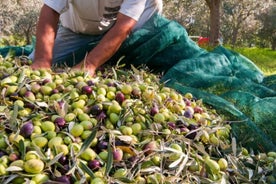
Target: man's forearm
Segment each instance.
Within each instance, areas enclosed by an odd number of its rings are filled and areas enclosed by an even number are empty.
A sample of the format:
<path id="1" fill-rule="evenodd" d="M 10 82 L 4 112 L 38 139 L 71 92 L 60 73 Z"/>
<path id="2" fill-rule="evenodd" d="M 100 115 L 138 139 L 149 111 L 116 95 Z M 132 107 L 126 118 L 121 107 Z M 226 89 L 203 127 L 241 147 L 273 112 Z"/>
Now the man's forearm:
<path id="1" fill-rule="evenodd" d="M 37 38 L 36 43 L 36 47 L 35 58 L 34 63 L 39 64 L 37 63 L 43 62 L 44 66 L 47 65 L 51 66 L 51 63 L 53 55 L 53 48 L 59 19 L 59 14 L 47 6 L 45 4 L 42 8 L 40 17 L 38 23 L 36 36 Z"/>
<path id="2" fill-rule="evenodd" d="M 103 38 L 100 42 L 88 55 L 86 59 L 87 61 L 86 65 L 88 64 L 92 65 L 95 69 L 102 65 L 103 64 L 114 55 L 117 50 L 118 50 L 122 43 L 126 38 L 129 34 L 131 30 L 136 23 L 136 21 L 130 19 L 130 18 L 123 15 L 119 15 L 118 17 L 118 21 L 114 26 Z"/>

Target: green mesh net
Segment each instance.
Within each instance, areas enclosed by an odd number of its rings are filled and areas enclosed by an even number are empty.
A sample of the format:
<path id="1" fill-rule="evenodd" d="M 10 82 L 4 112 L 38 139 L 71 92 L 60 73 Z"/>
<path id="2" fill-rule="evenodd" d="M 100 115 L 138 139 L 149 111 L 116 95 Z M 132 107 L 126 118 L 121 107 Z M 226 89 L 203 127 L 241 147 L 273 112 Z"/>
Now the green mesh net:
<path id="1" fill-rule="evenodd" d="M 21 55 L 27 56 L 31 53 L 33 49 L 33 45 L 28 45 L 26 46 L 21 46 L 23 47 L 15 46 L 10 46 L 0 47 L 0 54 L 2 57 L 15 56 L 23 56 Z"/>
<path id="2" fill-rule="evenodd" d="M 155 28 L 146 25 L 143 29 L 134 33 L 122 47 L 118 56 L 125 56 L 123 61 L 130 64 L 140 65 L 145 64 L 150 67 L 153 71 L 165 73 L 161 79 L 166 85 L 175 89 L 184 94 L 190 91 L 195 97 L 199 98 L 219 111 L 231 117 L 232 122 L 233 134 L 243 146 L 254 149 L 265 151 L 272 150 L 276 151 L 276 141 L 275 137 L 276 127 L 276 93 L 275 89 L 276 83 L 276 76 L 271 76 L 265 77 L 262 72 L 252 61 L 240 54 L 232 51 L 222 46 L 218 46 L 212 51 L 208 51 L 199 47 L 195 42 L 191 40 L 183 27 L 176 22 L 168 20 L 159 16 L 155 16 L 151 21 L 155 24 Z"/>
<path id="3" fill-rule="evenodd" d="M 146 65 L 151 68 L 153 72 L 163 72 L 161 82 L 163 82 L 168 86 L 177 90 L 183 94 L 189 92 L 193 94 L 196 98 L 200 99 L 220 112 L 231 117 L 233 132 L 234 135 L 243 146 L 254 149 L 264 151 L 276 150 L 276 81 L 276 76 L 271 76 L 265 77 L 260 69 L 256 66 L 247 58 L 220 45 L 212 51 L 208 51 L 199 47 L 195 42 L 190 39 L 184 27 L 176 22 L 167 20 L 166 18 L 156 15 L 141 29 L 133 33 L 123 44 L 120 49 L 111 61 L 116 62 L 120 59 L 124 63 L 137 66 Z M 12 48 L 20 54 L 27 49 L 19 48 Z M 0 54 L 3 54 L 3 49 L 0 49 Z"/>

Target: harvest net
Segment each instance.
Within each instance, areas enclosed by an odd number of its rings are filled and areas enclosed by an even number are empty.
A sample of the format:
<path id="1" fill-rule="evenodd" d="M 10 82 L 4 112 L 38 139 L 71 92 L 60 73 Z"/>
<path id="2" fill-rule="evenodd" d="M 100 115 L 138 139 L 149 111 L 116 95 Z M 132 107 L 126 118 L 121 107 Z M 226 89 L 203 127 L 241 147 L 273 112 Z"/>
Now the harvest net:
<path id="1" fill-rule="evenodd" d="M 276 81 L 276 76 L 264 76 L 262 72 L 252 61 L 240 54 L 227 49 L 220 45 L 210 52 L 198 46 L 195 42 L 191 40 L 183 27 L 177 23 L 157 16 L 152 20 L 156 27 L 153 31 L 150 26 L 146 26 L 142 29 L 134 33 L 130 39 L 123 46 L 121 50 L 120 56 L 124 55 L 123 61 L 130 64 L 134 64 L 138 65 L 145 64 L 155 71 L 165 73 L 161 79 L 166 85 L 175 89 L 182 93 L 190 92 L 206 103 L 212 106 L 216 109 L 236 119 L 236 121 L 231 123 L 235 135 L 241 143 L 250 148 L 261 150 L 276 150 L 275 134 L 276 128 L 276 104 L 276 93 L 275 89 Z"/>

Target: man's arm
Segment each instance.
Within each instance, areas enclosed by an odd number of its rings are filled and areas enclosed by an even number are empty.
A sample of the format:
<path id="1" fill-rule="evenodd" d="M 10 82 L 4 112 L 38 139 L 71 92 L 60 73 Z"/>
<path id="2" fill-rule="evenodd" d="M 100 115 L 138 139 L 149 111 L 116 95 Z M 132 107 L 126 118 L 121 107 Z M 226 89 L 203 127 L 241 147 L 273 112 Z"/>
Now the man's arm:
<path id="1" fill-rule="evenodd" d="M 120 13 L 119 13 L 117 17 L 117 20 L 115 24 L 105 35 L 100 42 L 94 49 L 90 51 L 85 59 L 81 63 L 74 67 L 76 69 L 83 69 L 90 72 L 91 75 L 94 75 L 95 70 L 113 56 L 130 33 L 137 21 L 133 19 Z"/>
<path id="2" fill-rule="evenodd" d="M 55 11 L 46 5 L 44 5 L 41 10 L 36 33 L 36 44 L 34 61 L 32 65 L 30 66 L 34 69 L 43 68 L 50 68 L 51 66 L 52 59 L 53 55 L 53 50 L 54 42 L 57 30 L 59 18 L 59 14 Z"/>

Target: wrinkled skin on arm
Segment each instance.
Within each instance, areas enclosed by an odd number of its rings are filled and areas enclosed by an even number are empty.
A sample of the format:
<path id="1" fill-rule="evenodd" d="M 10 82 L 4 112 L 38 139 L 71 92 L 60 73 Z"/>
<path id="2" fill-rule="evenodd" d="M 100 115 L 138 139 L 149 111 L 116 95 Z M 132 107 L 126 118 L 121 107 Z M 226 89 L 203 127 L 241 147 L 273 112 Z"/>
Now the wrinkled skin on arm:
<path id="1" fill-rule="evenodd" d="M 119 13 L 117 17 L 117 20 L 115 24 L 105 35 L 96 47 L 88 53 L 87 57 L 80 63 L 73 68 L 73 69 L 89 71 L 90 75 L 94 75 L 96 69 L 103 64 L 114 55 L 124 41 L 130 33 L 136 23 L 137 22 L 133 19 L 120 13 Z"/>

